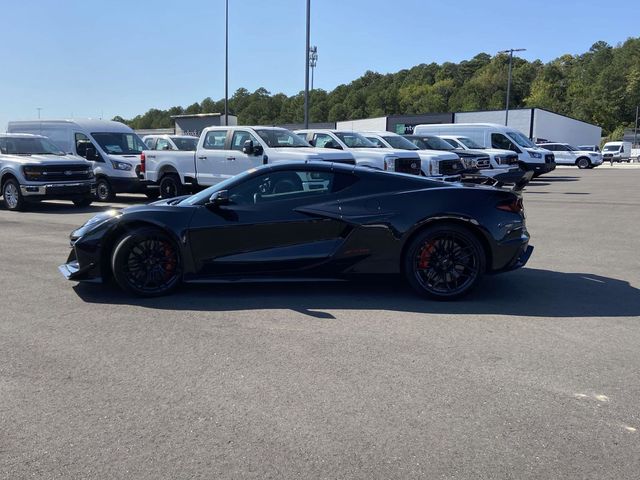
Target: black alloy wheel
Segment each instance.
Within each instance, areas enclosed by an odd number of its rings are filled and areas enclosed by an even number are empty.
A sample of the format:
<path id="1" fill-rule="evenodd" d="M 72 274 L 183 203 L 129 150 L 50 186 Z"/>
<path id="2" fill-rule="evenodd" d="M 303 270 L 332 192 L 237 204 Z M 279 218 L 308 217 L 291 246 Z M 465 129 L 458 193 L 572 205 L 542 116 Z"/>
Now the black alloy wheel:
<path id="1" fill-rule="evenodd" d="M 105 178 L 99 178 L 96 183 L 96 197 L 98 201 L 105 202 L 113 201 L 115 198 L 115 193 L 109 181 Z"/>
<path id="2" fill-rule="evenodd" d="M 474 234 L 463 227 L 455 225 L 442 225 L 427 228 L 415 237 L 406 251 L 404 262 L 404 270 L 409 282 L 415 290 L 424 295 L 437 300 L 451 300 L 464 296 L 476 286 L 485 271 L 486 255 L 484 249 Z"/>
<path id="3" fill-rule="evenodd" d="M 157 296 L 167 294 L 178 286 L 181 280 L 182 272 L 180 253 L 176 243 L 168 235 L 161 231 L 153 228 L 140 228 L 124 235 L 117 243 L 112 255 L 111 262 L 114 277 L 119 286 L 125 291 L 142 296 Z"/>
<path id="4" fill-rule="evenodd" d="M 179 178 L 177 174 L 170 173 L 163 176 L 160 181 L 159 188 L 161 198 L 165 199 L 172 198 L 182 195 L 184 191 L 181 183 Z"/>
<path id="5" fill-rule="evenodd" d="M 577 165 L 579 169 L 586 169 L 590 168 L 591 164 L 591 163 L 589 159 L 585 157 L 581 157 L 576 161 L 576 165 Z"/>

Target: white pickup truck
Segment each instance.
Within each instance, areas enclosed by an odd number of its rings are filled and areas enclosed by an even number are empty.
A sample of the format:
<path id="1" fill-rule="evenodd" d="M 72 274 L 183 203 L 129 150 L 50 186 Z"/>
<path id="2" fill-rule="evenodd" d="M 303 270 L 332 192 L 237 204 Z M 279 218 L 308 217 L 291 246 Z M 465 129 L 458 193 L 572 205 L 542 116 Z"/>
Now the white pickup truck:
<path id="1" fill-rule="evenodd" d="M 285 161 L 325 161 L 355 165 L 355 158 L 351 153 L 314 148 L 297 135 L 284 128 L 270 127 L 223 126 L 206 128 L 201 134 L 195 151 L 169 151 L 145 150 L 142 154 L 141 171 L 147 181 L 159 184 L 160 194 L 163 198 L 172 198 L 205 186 L 211 186 L 237 174 L 263 164 Z"/>
<path id="2" fill-rule="evenodd" d="M 295 130 L 295 133 L 306 139 L 313 146 L 328 149 L 351 152 L 354 156 L 358 165 L 376 169 L 417 175 L 421 175 L 421 160 L 419 155 L 414 151 L 393 148 L 379 147 L 358 132 L 350 131 L 319 129 Z"/>

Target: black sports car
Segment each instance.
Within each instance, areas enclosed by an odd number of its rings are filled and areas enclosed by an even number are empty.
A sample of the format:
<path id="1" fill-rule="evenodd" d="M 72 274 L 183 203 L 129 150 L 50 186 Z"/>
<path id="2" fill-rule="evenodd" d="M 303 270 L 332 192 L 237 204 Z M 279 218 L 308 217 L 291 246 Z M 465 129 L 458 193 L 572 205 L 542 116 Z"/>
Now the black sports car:
<path id="1" fill-rule="evenodd" d="M 511 270 L 524 266 L 531 253 L 521 197 L 517 192 L 485 186 L 466 186 L 409 175 L 377 171 L 360 167 L 319 162 L 273 164 L 250 170 L 191 196 L 176 198 L 98 215 L 71 234 L 72 253 L 60 270 L 70 280 L 95 281 L 112 277 L 125 290 L 139 295 L 152 296 L 168 293 L 183 282 L 345 279 L 360 275 L 403 274 L 418 292 L 437 299 L 451 299 L 467 294 L 484 274 Z"/>

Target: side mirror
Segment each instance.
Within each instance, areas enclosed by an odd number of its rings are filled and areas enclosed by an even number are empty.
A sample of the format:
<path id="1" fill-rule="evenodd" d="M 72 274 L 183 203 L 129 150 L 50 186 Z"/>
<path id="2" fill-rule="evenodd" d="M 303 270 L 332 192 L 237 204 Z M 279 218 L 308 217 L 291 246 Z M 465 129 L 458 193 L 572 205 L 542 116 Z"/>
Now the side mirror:
<path id="1" fill-rule="evenodd" d="M 222 190 L 215 192 L 211 195 L 207 204 L 209 206 L 217 207 L 229 204 L 230 202 L 228 194 L 228 190 Z"/>
<path id="2" fill-rule="evenodd" d="M 255 152 L 254 151 L 254 145 L 252 140 L 246 140 L 243 145 L 242 152 L 248 155 L 250 155 Z"/>
<path id="3" fill-rule="evenodd" d="M 94 146 L 87 146 L 86 150 L 85 151 L 85 158 L 90 161 L 99 161 L 100 157 L 97 152 Z"/>
<path id="4" fill-rule="evenodd" d="M 315 143 L 315 139 L 312 139 L 308 141 L 309 144 L 314 147 L 316 146 Z"/>
<path id="5" fill-rule="evenodd" d="M 253 147 L 253 151 L 254 155 L 258 156 L 263 154 L 263 147 L 260 145 L 256 145 Z"/>

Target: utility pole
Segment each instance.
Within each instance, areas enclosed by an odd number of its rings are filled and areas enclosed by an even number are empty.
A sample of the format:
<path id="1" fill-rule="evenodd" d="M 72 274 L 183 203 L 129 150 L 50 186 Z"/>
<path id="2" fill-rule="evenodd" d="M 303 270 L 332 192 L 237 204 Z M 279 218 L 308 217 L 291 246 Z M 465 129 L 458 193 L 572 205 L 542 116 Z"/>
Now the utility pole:
<path id="1" fill-rule="evenodd" d="M 512 49 L 504 50 L 497 53 L 500 54 L 509 54 L 508 78 L 507 87 L 506 99 L 505 118 L 505 126 L 509 125 L 508 124 L 509 109 L 510 97 L 510 93 L 512 77 L 512 67 L 513 53 L 515 52 L 526 51 L 526 49 Z"/>
<path id="2" fill-rule="evenodd" d="M 228 126 L 228 0 L 225 0 L 225 91 L 224 110 L 225 126 Z"/>
<path id="3" fill-rule="evenodd" d="M 38 113 L 38 119 L 42 118 L 41 117 L 41 113 L 42 107 L 37 107 L 36 109 Z"/>
<path id="4" fill-rule="evenodd" d="M 310 0 L 307 0 L 306 5 L 306 37 L 305 60 L 305 80 L 304 103 L 304 127 L 306 130 L 309 126 L 309 85 L 310 47 Z"/>
<path id="5" fill-rule="evenodd" d="M 314 89 L 314 74 L 315 68 L 317 64 L 318 56 L 317 50 L 317 46 L 312 46 L 309 51 L 310 57 L 311 79 L 311 85 L 310 90 L 313 91 Z"/>
<path id="6" fill-rule="evenodd" d="M 634 135 L 634 147 L 638 148 L 637 147 L 637 142 L 638 128 L 639 116 L 640 110 L 640 106 L 637 106 L 636 109 L 636 117 Z"/>

